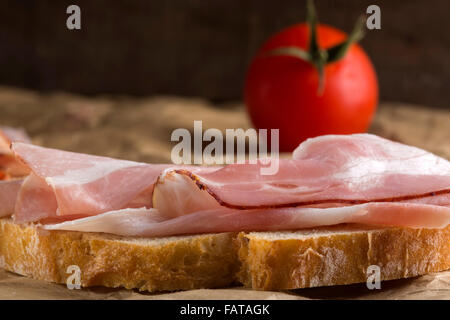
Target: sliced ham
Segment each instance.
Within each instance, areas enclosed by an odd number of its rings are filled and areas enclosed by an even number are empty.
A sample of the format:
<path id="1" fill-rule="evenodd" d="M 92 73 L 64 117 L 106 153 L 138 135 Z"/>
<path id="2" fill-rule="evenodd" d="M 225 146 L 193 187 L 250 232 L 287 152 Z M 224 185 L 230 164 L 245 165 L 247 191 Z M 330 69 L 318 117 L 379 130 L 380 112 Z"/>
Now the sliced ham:
<path id="1" fill-rule="evenodd" d="M 40 147 L 23 143 L 13 143 L 13 149 L 15 156 L 28 166 L 32 173 L 25 181 L 19 195 L 15 210 L 14 218 L 17 223 L 36 221 L 64 216 L 89 216 L 110 211 L 144 206 L 148 208 L 152 207 L 152 200 L 153 186 L 161 172 L 172 165 L 155 165 L 70 152 Z M 193 172 L 206 172 L 217 170 L 216 168 L 188 167 Z"/>
<path id="2" fill-rule="evenodd" d="M 30 171 L 29 168 L 19 161 L 11 154 L 0 154 L 0 173 L 3 175 L 3 179 L 1 177 L 0 180 L 11 178 L 18 178 L 23 177 L 29 174 Z"/>
<path id="3" fill-rule="evenodd" d="M 91 217 L 55 224 L 45 225 L 41 227 L 48 230 L 64 230 L 90 232 L 100 232 L 126 236 L 158 237 L 185 234 L 250 231 L 272 231 L 289 230 L 334 225 L 344 223 L 355 223 L 373 225 L 414 227 L 427 228 L 442 228 L 450 224 L 450 208 L 446 207 L 420 204 L 385 203 L 369 203 L 359 205 L 330 208 L 285 208 L 244 210 L 221 208 L 193 213 L 166 220 L 160 214 L 157 209 L 128 209 L 110 212 Z"/>
<path id="4" fill-rule="evenodd" d="M 56 217 L 57 204 L 55 195 L 45 182 L 45 180 L 34 174 L 31 174 L 25 178 L 20 190 L 18 191 L 17 200 L 15 204 L 13 217 L 15 222 L 20 223 L 38 221 L 42 219 L 52 218 Z"/>
<path id="5" fill-rule="evenodd" d="M 246 209 L 303 206 L 340 203 L 348 205 L 370 202 L 416 201 L 421 198 L 432 198 L 438 194 L 442 202 L 450 202 L 450 162 L 423 150 L 397 143 L 370 134 L 359 134 L 342 136 L 325 136 L 309 140 L 300 145 L 294 152 L 293 159 L 280 160 L 278 173 L 270 176 L 259 174 L 261 165 L 239 164 L 229 165 L 219 170 L 207 173 L 196 174 L 186 170 L 168 169 L 160 178 L 155 187 L 154 197 L 155 207 L 168 217 L 177 216 L 197 211 L 197 206 L 211 202 L 211 196 L 221 205 L 229 208 Z M 195 202 L 190 209 L 183 199 L 189 195 L 196 193 Z M 184 194 L 184 197 L 171 198 L 172 190 Z M 199 187 L 203 192 L 198 192 Z"/>
<path id="6" fill-rule="evenodd" d="M 24 130 L 20 128 L 15 128 L 3 126 L 0 126 L 0 154 L 12 154 L 10 147 L 11 143 L 15 141 L 25 142 L 26 143 L 30 143 L 30 139 Z"/>
<path id="7" fill-rule="evenodd" d="M 160 236 L 191 233 L 254 230 L 277 230 L 303 228 L 342 223 L 358 223 L 423 227 L 443 227 L 449 223 L 450 197 L 450 165 L 448 161 L 423 150 L 407 146 L 367 134 L 343 136 L 324 136 L 306 141 L 295 150 L 292 159 L 280 159 L 278 172 L 273 175 L 262 175 L 260 168 L 266 164 L 238 164 L 215 168 L 147 164 L 80 154 L 39 147 L 23 143 L 13 143 L 13 153 L 30 168 L 32 173 L 24 182 L 17 200 L 14 217 L 17 222 L 38 221 L 43 223 L 56 222 L 44 228 L 73 228 L 63 230 L 95 231 L 129 235 Z M 135 230 L 120 231 L 126 220 L 134 226 Z"/>
<path id="8" fill-rule="evenodd" d="M 16 179 L 14 180 L 0 181 L 0 217 L 9 216 L 13 214 L 16 201 L 19 191 L 22 185 L 23 181 L 22 179 Z"/>
<path id="9" fill-rule="evenodd" d="M 26 180 L 20 192 L 14 217 L 18 223 L 22 222 L 37 221 L 41 219 L 62 216 L 83 215 L 87 216 L 124 208 L 138 198 L 139 205 L 152 206 L 150 195 L 145 203 L 139 199 L 141 193 L 147 192 L 152 186 L 160 173 L 168 165 L 148 165 L 143 163 L 75 153 L 40 147 L 23 143 L 13 143 L 13 150 L 16 156 L 20 159 L 31 169 L 32 173 Z"/>

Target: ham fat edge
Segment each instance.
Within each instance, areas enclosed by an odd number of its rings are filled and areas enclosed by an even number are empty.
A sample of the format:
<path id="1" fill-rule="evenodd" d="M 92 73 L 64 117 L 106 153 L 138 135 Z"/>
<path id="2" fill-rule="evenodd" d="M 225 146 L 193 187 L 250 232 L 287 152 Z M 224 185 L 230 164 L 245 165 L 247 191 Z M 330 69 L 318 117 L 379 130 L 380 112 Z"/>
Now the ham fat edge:
<path id="1" fill-rule="evenodd" d="M 279 171 L 273 175 L 260 175 L 260 169 L 263 164 L 235 164 L 219 167 L 155 165 L 68 152 L 40 147 L 20 142 L 12 142 L 13 155 L 29 168 L 30 174 L 10 189 L 17 196 L 8 198 L 15 199 L 13 219 L 16 223 L 37 222 L 43 229 L 110 233 L 119 235 L 155 237 L 183 234 L 241 231 L 272 231 L 298 229 L 347 223 L 425 228 L 444 228 L 450 223 L 450 162 L 421 149 L 394 142 L 368 134 L 322 136 L 305 141 L 294 151 L 291 159 L 279 159 Z M 1 202 L 1 212 L 11 211 L 11 203 Z"/>

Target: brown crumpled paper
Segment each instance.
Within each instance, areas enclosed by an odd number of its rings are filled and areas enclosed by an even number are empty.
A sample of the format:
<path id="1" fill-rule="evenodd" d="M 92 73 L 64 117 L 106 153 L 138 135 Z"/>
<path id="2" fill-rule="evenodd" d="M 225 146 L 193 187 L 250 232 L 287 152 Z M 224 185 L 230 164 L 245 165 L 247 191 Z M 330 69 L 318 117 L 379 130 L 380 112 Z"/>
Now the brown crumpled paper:
<path id="1" fill-rule="evenodd" d="M 193 129 L 193 120 L 203 120 L 203 129 L 248 128 L 250 124 L 241 103 L 223 105 L 218 108 L 201 99 L 173 97 L 135 98 L 125 97 L 102 97 L 88 98 L 65 93 L 49 94 L 40 94 L 30 91 L 0 87 L 0 124 L 25 128 L 36 144 L 73 151 L 154 163 L 170 161 L 170 152 L 173 145 L 170 141 L 170 133 L 177 128 Z M 380 290 L 368 290 L 365 284 L 305 289 L 281 292 L 255 291 L 242 288 L 206 289 L 169 293 L 152 294 L 123 289 L 91 288 L 71 291 L 64 286 L 31 279 L 0 270 L 0 299 L 219 299 L 415 299 L 450 299 L 450 271 L 414 278 L 383 282 Z M 434 109 L 397 103 L 382 103 L 373 122 L 371 132 L 390 139 L 420 147 L 450 159 L 450 111 Z"/>
<path id="2" fill-rule="evenodd" d="M 365 284 L 360 284 L 341 286 L 301 289 L 281 292 L 248 290 L 240 287 L 219 289 L 204 289 L 155 294 L 147 293 L 140 293 L 135 290 L 113 289 L 101 287 L 87 288 L 69 290 L 65 285 L 49 283 L 24 277 L 1 270 L 0 275 L 0 299 L 65 299 L 136 300 L 171 300 L 175 299 L 186 300 L 295 300 L 322 299 L 388 299 L 392 300 L 415 299 L 441 299 L 450 300 L 450 271 L 415 278 L 386 281 L 381 283 L 381 289 L 369 290 Z"/>

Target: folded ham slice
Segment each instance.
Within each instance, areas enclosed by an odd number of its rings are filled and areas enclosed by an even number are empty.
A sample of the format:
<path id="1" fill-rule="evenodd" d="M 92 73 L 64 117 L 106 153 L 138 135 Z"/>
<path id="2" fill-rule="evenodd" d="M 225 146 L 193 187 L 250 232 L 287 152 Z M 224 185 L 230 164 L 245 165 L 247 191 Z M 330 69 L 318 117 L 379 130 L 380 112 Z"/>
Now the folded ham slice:
<path id="1" fill-rule="evenodd" d="M 178 216 L 197 211 L 198 205 L 211 202 L 211 196 L 221 205 L 229 208 L 242 209 L 328 205 L 333 206 L 337 203 L 349 205 L 370 202 L 388 202 L 413 200 L 439 196 L 441 201 L 450 202 L 450 162 L 423 150 L 393 142 L 370 134 L 358 134 L 354 135 L 331 135 L 307 140 L 294 151 L 293 159 L 280 160 L 278 173 L 274 175 L 260 175 L 260 165 L 234 164 L 212 172 L 197 174 L 185 170 L 167 169 L 157 182 L 153 196 L 155 207 L 168 217 Z M 183 198 L 195 193 L 195 204 L 189 208 Z M 179 196 L 174 199 L 169 195 L 174 191 L 185 196 Z"/>
<path id="2" fill-rule="evenodd" d="M 15 210 L 14 218 L 18 223 L 34 221 L 59 216 L 83 215 L 87 216 L 125 208 L 143 193 L 149 193 L 148 189 L 152 187 L 160 172 L 168 165 L 150 165 L 135 162 L 75 153 L 40 147 L 23 143 L 13 143 L 13 150 L 16 156 L 24 162 L 30 169 L 32 173 L 26 178 L 20 191 Z M 151 207 L 151 197 L 148 197 L 147 202 L 138 204 Z"/>
<path id="3" fill-rule="evenodd" d="M 49 225 L 44 225 L 43 228 L 49 230 L 62 230 L 109 233 L 126 236 L 158 237 L 175 235 L 223 232 L 292 230 L 348 223 L 354 223 L 374 225 L 415 227 L 426 228 L 442 228 L 450 224 L 450 208 L 439 206 L 415 204 L 389 203 L 368 203 L 359 205 L 330 208 L 284 208 L 245 210 L 221 208 L 193 213 L 166 220 L 160 215 L 157 209 L 128 209 L 110 212 L 91 217 Z"/>
<path id="4" fill-rule="evenodd" d="M 22 185 L 23 181 L 22 179 L 15 179 L 13 180 L 0 181 L 0 217 L 11 216 L 9 215 L 13 214 L 16 201 L 19 191 Z"/>
<path id="5" fill-rule="evenodd" d="M 277 230 L 303 228 L 342 223 L 357 223 L 422 227 L 445 227 L 450 221 L 450 162 L 423 150 L 397 143 L 368 134 L 340 136 L 325 136 L 311 139 L 303 143 L 294 151 L 292 159 L 280 159 L 278 172 L 273 175 L 261 175 L 260 169 L 264 164 L 237 164 L 217 168 L 162 165 L 153 165 L 74 153 L 39 147 L 23 143 L 13 143 L 14 154 L 26 164 L 32 172 L 22 185 L 16 204 L 14 217 L 16 222 L 39 221 L 44 224 L 54 220 L 60 223 L 46 224 L 44 228 L 104 232 L 127 235 L 160 236 L 191 233 L 251 230 Z"/>
<path id="6" fill-rule="evenodd" d="M 42 219 L 55 219 L 65 215 L 69 219 L 74 216 L 89 216 L 114 210 L 144 206 L 148 208 L 152 207 L 152 198 L 153 186 L 161 172 L 173 165 L 155 165 L 70 152 L 36 146 L 23 143 L 13 143 L 14 155 L 30 168 L 31 173 L 25 180 L 19 194 L 15 209 L 14 218 L 17 223 L 38 221 Z M 217 170 L 216 168 L 186 167 L 193 172 L 206 172 Z M 184 168 L 180 166 L 173 168 Z"/>

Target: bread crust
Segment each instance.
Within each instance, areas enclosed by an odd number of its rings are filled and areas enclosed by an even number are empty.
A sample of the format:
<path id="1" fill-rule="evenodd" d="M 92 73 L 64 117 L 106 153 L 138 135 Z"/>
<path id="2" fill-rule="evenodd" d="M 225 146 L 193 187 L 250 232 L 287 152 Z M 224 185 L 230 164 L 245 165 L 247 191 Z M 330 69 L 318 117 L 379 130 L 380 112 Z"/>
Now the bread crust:
<path id="1" fill-rule="evenodd" d="M 81 286 L 86 287 L 94 286 L 121 287 L 151 292 L 223 287 L 241 282 L 247 287 L 259 290 L 283 290 L 367 282 L 367 266 L 379 265 L 381 273 L 381 280 L 404 278 L 450 269 L 450 226 L 444 229 L 372 228 L 366 226 L 344 225 L 305 230 L 280 232 L 223 233 L 153 239 L 114 236 L 105 234 L 67 231 L 45 231 L 32 224 L 20 225 L 13 223 L 11 219 L 0 219 L 0 267 L 19 274 L 41 280 L 64 284 L 71 274 L 66 272 L 69 266 L 76 265 L 81 269 Z"/>
<path id="2" fill-rule="evenodd" d="M 260 290 L 282 290 L 358 283 L 367 281 L 367 268 L 372 265 L 380 266 L 381 280 L 387 280 L 411 277 L 450 269 L 450 225 L 443 229 L 384 228 L 374 229 L 363 227 L 342 225 L 329 228 L 317 229 L 318 234 L 324 230 L 339 230 L 349 228 L 349 232 L 341 232 L 305 237 L 298 237 L 298 232 L 281 232 L 279 237 L 273 236 L 269 238 L 262 233 L 240 233 L 238 238 L 239 246 L 239 257 L 242 262 L 242 266 L 237 278 L 247 287 Z M 314 235 L 314 230 L 309 232 Z"/>
<path id="3" fill-rule="evenodd" d="M 31 224 L 25 225 L 14 224 L 11 219 L 0 219 L 0 266 L 10 271 L 37 279 L 64 284 L 71 273 L 67 273 L 67 268 L 71 265 L 77 265 L 81 271 L 81 283 L 82 287 L 97 286 L 135 288 L 141 291 L 167 291 L 222 287 L 233 283 L 239 266 L 234 240 L 237 235 L 230 233 L 210 234 L 193 236 L 173 237 L 162 239 L 128 238 L 102 234 L 65 231 L 44 231 Z"/>

